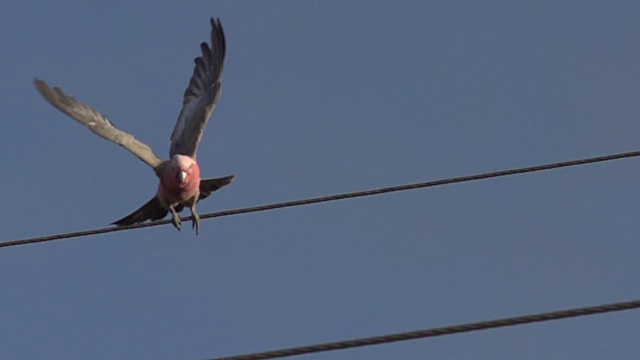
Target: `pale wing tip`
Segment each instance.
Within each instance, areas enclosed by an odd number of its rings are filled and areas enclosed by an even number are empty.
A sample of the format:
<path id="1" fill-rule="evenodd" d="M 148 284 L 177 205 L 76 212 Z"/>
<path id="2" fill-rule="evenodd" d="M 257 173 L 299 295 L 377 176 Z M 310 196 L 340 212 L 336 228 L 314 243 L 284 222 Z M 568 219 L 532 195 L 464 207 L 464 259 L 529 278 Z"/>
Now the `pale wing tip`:
<path id="1" fill-rule="evenodd" d="M 34 77 L 34 84 L 36 88 L 44 98 L 51 102 L 57 101 L 61 99 L 67 98 L 67 96 L 60 88 L 56 87 L 51 87 L 44 81 Z"/>
<path id="2" fill-rule="evenodd" d="M 40 95 L 57 108 L 62 111 L 68 114 L 68 112 L 65 108 L 61 107 L 61 102 L 68 101 L 67 97 L 59 88 L 55 87 L 51 88 L 46 82 L 37 78 L 34 78 L 34 84 L 36 88 Z"/>
<path id="3" fill-rule="evenodd" d="M 43 94 L 46 92 L 51 91 L 50 87 L 47 84 L 47 83 L 37 78 L 34 78 L 33 82 L 38 91 L 42 94 Z"/>

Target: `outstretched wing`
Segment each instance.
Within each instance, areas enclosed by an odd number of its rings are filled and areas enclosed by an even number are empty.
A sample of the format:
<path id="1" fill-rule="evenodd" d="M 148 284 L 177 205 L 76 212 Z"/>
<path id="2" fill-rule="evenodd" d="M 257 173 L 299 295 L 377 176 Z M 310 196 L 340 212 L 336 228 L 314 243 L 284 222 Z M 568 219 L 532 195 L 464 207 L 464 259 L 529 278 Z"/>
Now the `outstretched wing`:
<path id="1" fill-rule="evenodd" d="M 204 200 L 206 198 L 211 195 L 211 193 L 229 184 L 234 179 L 235 175 L 226 176 L 226 177 L 211 179 L 201 179 L 199 188 L 200 192 L 198 199 L 198 201 Z"/>
<path id="2" fill-rule="evenodd" d="M 163 159 L 157 156 L 149 146 L 136 139 L 131 135 L 114 127 L 112 123 L 108 120 L 106 116 L 88 106 L 65 94 L 62 90 L 57 87 L 51 88 L 43 81 L 35 79 L 34 84 L 42 96 L 50 103 L 58 109 L 89 128 L 94 133 L 123 147 L 131 152 L 143 161 L 155 169 L 163 163 Z"/>
<path id="3" fill-rule="evenodd" d="M 215 20 L 211 17 L 211 49 L 207 43 L 201 43 L 202 56 L 195 58 L 195 67 L 189 84 L 184 94 L 183 107 L 171 136 L 170 156 L 177 154 L 186 155 L 195 158 L 198 145 L 202 137 L 205 127 L 218 99 L 221 89 L 221 77 L 225 53 L 225 40 L 223 30 L 219 19 Z"/>
<path id="4" fill-rule="evenodd" d="M 221 178 L 209 179 L 201 179 L 199 188 L 200 192 L 198 199 L 198 202 L 203 200 L 210 196 L 212 192 L 213 192 L 229 184 L 234 179 L 235 175 L 232 175 Z M 175 208 L 176 212 L 180 213 L 184 208 L 183 204 L 178 204 Z"/>

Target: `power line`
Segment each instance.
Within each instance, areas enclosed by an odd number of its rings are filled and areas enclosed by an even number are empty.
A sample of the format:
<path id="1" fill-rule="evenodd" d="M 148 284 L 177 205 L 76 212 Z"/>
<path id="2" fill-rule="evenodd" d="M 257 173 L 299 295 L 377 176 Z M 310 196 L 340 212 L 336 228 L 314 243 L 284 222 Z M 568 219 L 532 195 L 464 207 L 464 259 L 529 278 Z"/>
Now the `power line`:
<path id="1" fill-rule="evenodd" d="M 200 215 L 201 219 L 244 214 L 290 207 L 368 196 L 415 189 L 458 183 L 542 171 L 560 168 L 583 165 L 640 156 L 640 151 L 628 152 L 561 162 L 558 162 L 535 166 L 518 168 L 500 171 L 444 179 L 419 183 L 415 183 L 363 191 L 352 192 L 320 197 L 277 203 L 259 206 L 222 211 Z M 110 227 L 38 237 L 9 241 L 0 243 L 0 248 L 66 239 L 149 227 L 170 224 L 171 220 L 162 220 L 157 222 L 138 224 L 126 227 Z M 182 221 L 188 221 L 191 217 L 183 217 Z"/>
<path id="2" fill-rule="evenodd" d="M 376 345 L 387 343 L 439 336 L 518 325 L 554 320 L 611 312 L 635 309 L 640 308 L 640 300 L 614 303 L 589 307 L 578 308 L 507 318 L 436 328 L 378 336 L 299 347 L 220 358 L 214 358 L 208 360 L 256 360 L 269 359 L 352 348 Z"/>

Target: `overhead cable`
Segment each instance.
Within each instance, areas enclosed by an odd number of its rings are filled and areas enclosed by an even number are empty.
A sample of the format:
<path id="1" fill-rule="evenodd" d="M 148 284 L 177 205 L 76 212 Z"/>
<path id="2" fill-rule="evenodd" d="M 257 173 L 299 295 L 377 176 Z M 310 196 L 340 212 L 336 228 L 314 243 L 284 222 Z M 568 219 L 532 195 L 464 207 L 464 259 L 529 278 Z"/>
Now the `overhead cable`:
<path id="1" fill-rule="evenodd" d="M 290 207 L 314 204 L 318 203 L 383 194 L 394 192 L 438 186 L 520 174 L 536 172 L 615 160 L 640 156 L 640 151 L 628 152 L 596 157 L 525 167 L 458 177 L 448 178 L 439 180 L 388 187 L 305 199 L 223 211 L 216 212 L 200 215 L 200 219 L 206 219 L 218 217 L 244 214 Z M 45 242 L 80 237 L 89 236 L 113 232 L 145 228 L 155 226 L 170 224 L 170 220 L 155 221 L 157 222 L 137 224 L 125 227 L 110 227 L 31 238 L 1 242 L 0 248 Z M 189 221 L 191 217 L 183 217 L 181 221 Z"/>
<path id="2" fill-rule="evenodd" d="M 406 332 L 341 341 L 305 346 L 295 347 L 277 350 L 225 357 L 213 358 L 208 360 L 258 360 L 280 358 L 284 357 L 352 348 L 376 345 L 394 342 L 462 333 L 496 328 L 555 320 L 619 311 L 635 309 L 640 308 L 640 300 L 614 303 L 588 307 L 578 308 L 514 317 L 464 324 Z"/>

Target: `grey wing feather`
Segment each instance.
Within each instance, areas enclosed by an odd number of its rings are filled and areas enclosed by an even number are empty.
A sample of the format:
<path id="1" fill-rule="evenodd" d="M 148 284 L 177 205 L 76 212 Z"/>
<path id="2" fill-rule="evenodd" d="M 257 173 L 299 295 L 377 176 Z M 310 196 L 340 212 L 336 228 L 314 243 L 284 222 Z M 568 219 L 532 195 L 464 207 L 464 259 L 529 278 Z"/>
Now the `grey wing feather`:
<path id="1" fill-rule="evenodd" d="M 131 152 L 143 161 L 155 169 L 163 163 L 163 159 L 157 156 L 149 146 L 136 139 L 131 135 L 114 127 L 112 123 L 108 120 L 106 116 L 86 105 L 67 95 L 60 89 L 56 87 L 52 89 L 43 81 L 35 79 L 34 84 L 42 96 L 55 107 L 79 122 L 87 126 L 92 132 L 125 148 Z"/>
<path id="2" fill-rule="evenodd" d="M 209 118 L 215 106 L 221 90 L 221 77 L 226 48 L 223 30 L 219 19 L 215 20 L 211 17 L 211 47 L 206 43 L 201 44 L 202 55 L 195 59 L 195 67 L 189 84 L 184 94 L 183 106 L 171 136 L 170 156 L 177 154 L 187 155 L 195 158 L 198 146 Z"/>

